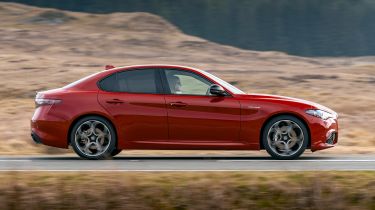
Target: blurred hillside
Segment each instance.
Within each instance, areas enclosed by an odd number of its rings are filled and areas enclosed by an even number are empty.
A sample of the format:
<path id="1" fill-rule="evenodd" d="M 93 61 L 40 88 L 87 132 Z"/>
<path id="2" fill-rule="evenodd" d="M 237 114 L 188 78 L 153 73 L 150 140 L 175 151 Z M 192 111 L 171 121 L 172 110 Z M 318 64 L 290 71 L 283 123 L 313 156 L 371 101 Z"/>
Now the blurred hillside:
<path id="1" fill-rule="evenodd" d="M 372 133 L 375 121 L 375 61 L 375 57 L 337 58 L 308 58 L 293 56 L 278 52 L 266 52 L 250 51 L 217 44 L 203 39 L 187 35 L 161 17 L 147 13 L 126 13 L 96 14 L 72 12 L 34 7 L 11 3 L 0 3 L 0 64 L 1 68 L 0 75 L 2 82 L 0 86 L 0 123 L 1 141 L 1 154 L 14 153 L 22 154 L 42 152 L 55 152 L 59 151 L 42 146 L 35 146 L 29 136 L 29 124 L 34 108 L 33 99 L 36 91 L 60 87 L 89 74 L 102 70 L 104 65 L 111 64 L 116 66 L 138 64 L 165 63 L 191 66 L 207 70 L 225 79 L 246 91 L 284 95 L 306 99 L 323 104 L 337 111 L 340 116 L 340 128 L 339 147 L 325 152 L 336 153 L 340 152 L 367 153 L 375 151 L 375 138 Z"/>
<path id="2" fill-rule="evenodd" d="M 66 0 L 62 1 L 56 0 L 4 0 L 28 4 L 40 7 L 46 7 L 72 11 L 94 13 L 133 12 L 147 12 L 161 16 L 178 27 L 185 33 L 204 38 L 211 41 L 247 49 L 265 51 L 280 51 L 299 56 L 362 56 L 375 55 L 375 5 L 375 0 L 284 0 L 279 1 L 269 0 L 186 0 L 98 0 Z"/>

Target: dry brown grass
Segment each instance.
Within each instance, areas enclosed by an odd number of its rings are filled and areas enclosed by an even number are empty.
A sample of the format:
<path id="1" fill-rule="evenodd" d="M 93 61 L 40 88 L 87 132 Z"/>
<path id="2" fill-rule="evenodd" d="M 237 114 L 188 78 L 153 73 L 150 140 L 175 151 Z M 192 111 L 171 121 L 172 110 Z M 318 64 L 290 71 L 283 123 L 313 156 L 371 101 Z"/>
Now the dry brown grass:
<path id="1" fill-rule="evenodd" d="M 278 52 L 261 52 L 242 50 L 237 48 L 215 44 L 199 38 L 186 35 L 160 17 L 145 13 L 118 13 L 101 15 L 50 10 L 9 3 L 0 3 L 0 64 L 1 68 L 0 75 L 2 82 L 0 86 L 0 130 L 2 143 L 0 147 L 1 154 L 28 154 L 44 152 L 54 153 L 60 151 L 32 145 L 29 135 L 29 121 L 33 112 L 33 99 L 35 91 L 60 87 L 84 76 L 102 70 L 105 64 L 124 65 L 155 63 L 165 63 L 192 66 L 210 71 L 231 82 L 248 92 L 279 94 L 311 100 L 330 107 L 340 114 L 340 147 L 328 151 L 332 153 L 356 152 L 361 153 L 374 153 L 375 147 L 374 125 L 375 121 L 375 93 L 374 89 L 375 73 L 375 57 L 343 58 L 306 58 L 288 55 Z"/>
<path id="2" fill-rule="evenodd" d="M 76 172 L 66 173 L 21 173 L 0 173 L 0 209 L 94 209 L 204 209 L 332 209 L 375 209 L 375 172 L 300 172 L 296 173 L 286 172 L 263 172 L 243 173 L 238 172 L 216 173 L 212 172 L 192 173 L 167 173 L 163 172 L 155 173 L 80 173 Z"/>

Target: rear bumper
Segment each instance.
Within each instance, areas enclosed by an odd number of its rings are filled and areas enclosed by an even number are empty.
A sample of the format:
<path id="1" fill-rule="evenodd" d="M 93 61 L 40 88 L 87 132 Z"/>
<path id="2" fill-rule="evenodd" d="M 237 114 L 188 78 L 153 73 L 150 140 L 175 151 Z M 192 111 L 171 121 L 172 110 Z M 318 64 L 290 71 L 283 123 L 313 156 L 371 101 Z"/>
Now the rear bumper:
<path id="1" fill-rule="evenodd" d="M 65 115 L 59 113 L 55 111 L 53 106 L 44 105 L 46 106 L 41 106 L 36 109 L 30 123 L 31 131 L 31 136 L 34 142 L 50 146 L 61 148 L 67 148 L 68 146 L 67 135 L 69 127 L 69 123 Z"/>
<path id="2" fill-rule="evenodd" d="M 59 121 L 36 120 L 31 120 L 31 137 L 35 143 L 40 144 L 61 148 L 68 148 L 68 143 L 67 138 L 68 128 L 65 122 Z"/>

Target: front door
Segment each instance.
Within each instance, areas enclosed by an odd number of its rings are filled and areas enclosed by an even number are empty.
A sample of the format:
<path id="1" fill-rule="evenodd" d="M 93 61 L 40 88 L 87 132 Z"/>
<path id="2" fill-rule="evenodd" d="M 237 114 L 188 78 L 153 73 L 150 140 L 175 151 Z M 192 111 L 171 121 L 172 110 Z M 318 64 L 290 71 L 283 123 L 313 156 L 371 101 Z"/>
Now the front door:
<path id="1" fill-rule="evenodd" d="M 207 145 L 227 142 L 235 143 L 239 142 L 240 122 L 240 103 L 230 95 L 226 96 L 214 96 L 209 94 L 209 88 L 212 82 L 202 76 L 191 71 L 172 69 L 164 69 L 162 73 L 163 84 L 168 93 L 165 97 L 168 115 L 169 133 L 169 138 L 171 142 L 180 143 L 207 144 Z"/>

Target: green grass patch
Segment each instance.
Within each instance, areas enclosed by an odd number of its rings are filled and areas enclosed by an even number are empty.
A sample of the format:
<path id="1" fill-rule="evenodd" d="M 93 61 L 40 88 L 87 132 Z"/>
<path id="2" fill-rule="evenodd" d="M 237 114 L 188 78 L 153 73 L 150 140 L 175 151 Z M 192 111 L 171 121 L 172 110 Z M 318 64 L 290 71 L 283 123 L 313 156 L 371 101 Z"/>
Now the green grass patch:
<path id="1" fill-rule="evenodd" d="M 138 172 L 120 173 L 108 172 L 94 173 L 66 172 L 62 173 L 44 172 L 30 172 L 24 173 L 12 172 L 0 173 L 0 209 L 137 209 L 174 209 L 178 210 L 187 209 L 320 209 L 375 209 L 375 172 L 220 172 L 165 172 L 143 173 Z"/>

